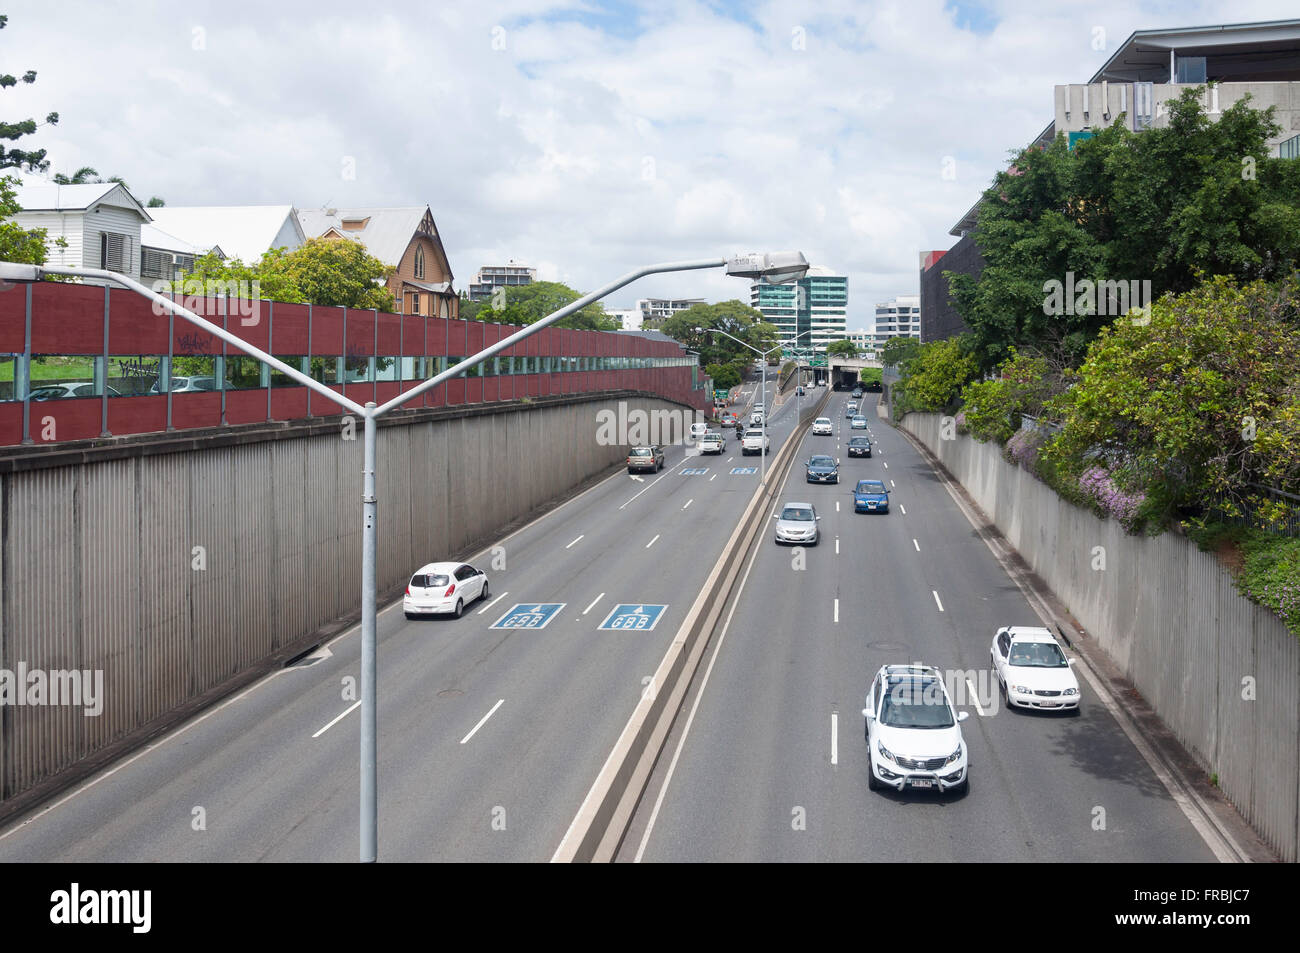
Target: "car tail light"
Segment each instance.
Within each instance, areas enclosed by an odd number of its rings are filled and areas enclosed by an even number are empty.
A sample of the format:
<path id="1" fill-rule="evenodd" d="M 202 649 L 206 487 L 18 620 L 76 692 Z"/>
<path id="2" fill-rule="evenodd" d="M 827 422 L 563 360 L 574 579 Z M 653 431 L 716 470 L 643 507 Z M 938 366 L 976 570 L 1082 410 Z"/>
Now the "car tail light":
<path id="1" fill-rule="evenodd" d="M 456 586 L 453 582 L 444 593 L 444 598 L 448 597 L 454 593 Z"/>
<path id="2" fill-rule="evenodd" d="M 405 595 L 409 596 L 411 593 L 410 587 L 408 584 L 405 591 Z"/>

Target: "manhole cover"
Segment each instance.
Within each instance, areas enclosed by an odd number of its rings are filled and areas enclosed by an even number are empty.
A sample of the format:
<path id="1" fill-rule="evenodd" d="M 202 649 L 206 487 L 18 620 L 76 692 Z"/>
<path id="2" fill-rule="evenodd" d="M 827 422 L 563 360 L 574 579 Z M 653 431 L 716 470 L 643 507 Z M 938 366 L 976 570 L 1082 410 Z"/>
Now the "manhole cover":
<path id="1" fill-rule="evenodd" d="M 437 697 L 442 698 L 459 696 L 463 695 L 463 691 L 458 689 L 448 688 L 437 692 Z"/>

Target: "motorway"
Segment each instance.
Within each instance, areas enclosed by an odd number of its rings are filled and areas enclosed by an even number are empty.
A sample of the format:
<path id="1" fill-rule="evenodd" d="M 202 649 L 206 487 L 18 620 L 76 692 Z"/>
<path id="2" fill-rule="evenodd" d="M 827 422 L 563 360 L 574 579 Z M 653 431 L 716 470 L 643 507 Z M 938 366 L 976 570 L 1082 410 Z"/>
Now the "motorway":
<path id="1" fill-rule="evenodd" d="M 840 486 L 807 486 L 797 462 L 780 499 L 810 500 L 822 516 L 823 544 L 807 551 L 807 569 L 792 568 L 793 549 L 776 547 L 764 526 L 724 633 L 706 649 L 707 679 L 697 677 L 622 848 L 621 860 L 886 860 L 1210 861 L 1214 856 L 1086 684 L 1079 718 L 1003 712 L 988 690 L 963 726 L 970 750 L 971 791 L 963 797 L 868 792 L 860 710 L 868 679 L 881 663 L 920 660 L 944 669 L 988 670 L 988 642 L 998 624 L 1038 624 L 1028 605 L 927 465 L 901 435 L 869 413 L 878 454 L 868 461 L 845 456 L 844 394 L 833 394 L 828 410 L 838 435 L 806 439 L 797 460 L 824 448 L 843 459 Z M 398 603 L 379 615 L 379 858 L 388 861 L 544 861 L 550 859 L 757 485 L 757 457 L 743 458 L 733 437 L 721 457 L 688 456 L 681 445 L 669 448 L 666 470 L 637 480 L 620 471 L 499 543 L 506 567 L 493 570 L 489 550 L 467 560 L 488 570 L 492 602 L 468 606 L 463 619 L 405 620 Z M 300 664 L 280 670 L 0 830 L 0 861 L 355 861 L 357 854 L 359 714 L 348 684 L 359 676 L 359 636 L 352 629 Z M 894 487 L 890 515 L 854 515 L 849 491 L 858 476 L 881 477 Z M 616 605 L 664 607 L 649 630 L 599 629 Z M 543 603 L 563 603 L 543 628 L 493 628 L 516 604 L 527 614 Z M 773 454 L 794 430 L 794 400 L 772 414 Z"/>
<path id="2" fill-rule="evenodd" d="M 822 543 L 806 550 L 806 570 L 794 569 L 791 548 L 776 546 L 769 529 L 757 545 L 725 630 L 705 656 L 706 679 L 698 678 L 621 849 L 620 861 L 908 861 L 1213 862 L 1213 854 L 1112 717 L 1084 684 L 1080 715 L 1005 710 L 988 673 L 991 636 L 1003 624 L 1042 624 L 926 463 L 905 438 L 877 416 L 874 395 L 863 401 L 875 447 L 872 459 L 847 458 L 846 394 L 835 394 L 829 408 L 836 436 L 807 436 L 797 460 L 826 451 L 841 458 L 841 485 L 808 485 L 796 463 L 779 500 L 812 502 L 821 516 Z M 947 670 L 977 670 L 957 708 L 971 714 L 963 726 L 969 752 L 971 787 L 966 796 L 868 791 L 862 708 L 870 679 L 882 664 L 920 661 Z M 882 478 L 891 488 L 890 514 L 854 514 L 850 489 L 861 478 Z"/>
<path id="3" fill-rule="evenodd" d="M 462 619 L 405 620 L 399 602 L 379 615 L 379 858 L 387 861 L 549 860 L 704 581 L 757 486 L 759 457 L 743 457 L 733 437 L 722 456 L 687 456 L 684 446 L 669 447 L 664 471 L 633 478 L 622 470 L 490 549 L 466 560 L 488 571 L 492 601 L 468 606 Z M 353 629 L 301 664 L 281 670 L 0 831 L 0 861 L 355 861 L 357 854 L 359 633 Z M 619 603 L 637 608 L 665 606 L 648 632 L 598 629 Z M 542 603 L 564 603 L 542 629 L 492 629 L 515 604 L 527 609 Z M 794 401 L 774 412 L 769 425 L 774 454 L 793 429 Z M 505 569 L 490 567 L 502 555 Z"/>

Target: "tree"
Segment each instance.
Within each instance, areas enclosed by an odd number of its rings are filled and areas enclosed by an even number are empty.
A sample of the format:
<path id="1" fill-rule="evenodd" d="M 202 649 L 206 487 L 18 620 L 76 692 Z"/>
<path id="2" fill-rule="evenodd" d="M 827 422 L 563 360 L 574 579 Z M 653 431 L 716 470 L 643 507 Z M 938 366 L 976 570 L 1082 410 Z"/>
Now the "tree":
<path id="1" fill-rule="evenodd" d="M 560 282 L 539 281 L 528 284 L 504 287 L 505 307 L 499 310 L 494 309 L 489 302 L 485 302 L 475 311 L 475 320 L 520 325 L 533 324 L 582 297 L 581 293 Z M 558 322 L 553 326 L 574 329 L 611 331 L 620 329 L 622 324 L 607 314 L 600 302 L 592 302 L 575 313 Z"/>
<path id="2" fill-rule="evenodd" d="M 146 202 L 146 207 L 151 208 L 165 207 L 165 201 L 161 197 L 153 196 Z"/>
<path id="3" fill-rule="evenodd" d="M 708 365 L 704 368 L 705 374 L 713 380 L 714 387 L 718 389 L 730 389 L 740 384 L 742 379 L 738 370 L 731 364 L 714 363 Z"/>
<path id="4" fill-rule="evenodd" d="M 246 265 L 238 258 L 222 259 L 210 252 L 195 259 L 193 266 L 183 273 L 173 287 L 175 292 L 190 295 L 199 293 L 195 289 L 200 284 L 205 288 L 211 287 L 247 289 L 248 296 L 293 303 L 307 303 L 309 299 L 292 276 L 281 272 L 263 269 L 262 264 Z"/>
<path id="5" fill-rule="evenodd" d="M 708 334 L 713 329 L 724 331 L 762 351 L 766 351 L 775 346 L 779 332 L 775 326 L 764 322 L 760 312 L 735 299 L 715 304 L 697 304 L 674 314 L 663 322 L 660 331 L 698 354 L 701 366 L 706 367 L 712 364 L 731 364 L 739 375 L 755 358 L 755 353 L 723 334 Z"/>
<path id="6" fill-rule="evenodd" d="M 970 382 L 962 391 L 965 421 L 974 436 L 981 441 L 994 440 L 1003 445 L 1021 428 L 1020 415 L 1039 416 L 1046 400 L 1064 390 L 1063 378 L 1054 377 L 1046 359 L 1031 351 L 1018 351 L 1013 347 L 1007 360 L 1000 365 L 993 379 Z"/>
<path id="7" fill-rule="evenodd" d="M 987 264 L 978 278 L 945 272 L 956 308 L 974 332 L 974 349 L 983 369 L 1001 363 L 1012 345 L 1035 344 L 1056 334 L 1077 364 L 1092 340 L 1127 306 L 1145 305 L 1167 293 L 1181 294 L 1195 287 L 1201 274 L 1227 274 L 1242 280 L 1274 279 L 1292 272 L 1300 261 L 1300 170 L 1294 162 L 1269 157 L 1267 141 L 1278 132 L 1272 109 L 1256 110 L 1244 99 L 1223 111 L 1218 121 L 1211 121 L 1202 110 L 1203 88 L 1197 86 L 1170 103 L 1168 127 L 1135 133 L 1124 127 L 1124 116 L 1071 150 L 1063 134 L 1045 148 L 1031 147 L 1021 152 L 984 194 L 974 239 Z"/>
<path id="8" fill-rule="evenodd" d="M 45 149 L 27 151 L 14 148 L 6 149 L 2 140 L 15 141 L 24 136 L 33 134 L 40 125 L 57 125 L 59 118 L 58 112 L 50 112 L 46 117 L 44 123 L 38 124 L 33 118 L 11 123 L 0 120 L 0 169 L 17 168 L 33 171 L 43 171 L 49 167 Z M 12 88 L 20 82 L 29 85 L 35 82 L 37 75 L 35 71 L 27 70 L 20 79 L 10 74 L 0 74 L 0 89 Z M 7 24 L 7 16 L 0 14 L 0 29 L 4 29 Z"/>
<path id="9" fill-rule="evenodd" d="M 1081 478 L 1092 468 L 1103 467 L 1121 489 L 1144 495 L 1144 518 L 1160 522 L 1181 510 L 1267 511 L 1269 505 L 1258 489 L 1263 485 L 1294 494 L 1300 491 L 1300 383 L 1294 369 L 1300 365 L 1300 283 L 1291 278 L 1277 283 L 1253 282 L 1244 286 L 1222 275 L 1187 293 L 1157 302 L 1147 325 L 1120 318 L 1099 333 L 1079 370 L 1079 383 L 1049 403 L 1062 423 L 1062 431 L 1044 449 L 1044 455 L 1069 477 Z"/>
<path id="10" fill-rule="evenodd" d="M 860 351 L 856 344 L 849 340 L 845 339 L 836 341 L 828 345 L 826 350 L 828 355 L 843 354 L 850 358 L 856 359 L 859 355 Z"/>
<path id="11" fill-rule="evenodd" d="M 916 355 L 921 345 L 919 340 L 911 337 L 890 337 L 881 349 L 881 363 L 887 366 L 901 366 L 908 360 Z"/>
<path id="12" fill-rule="evenodd" d="M 467 292 L 462 291 L 459 296 L 459 315 L 461 319 L 468 320 L 478 320 L 477 314 L 485 307 L 483 302 L 475 301 L 470 298 Z"/>
<path id="13" fill-rule="evenodd" d="M 899 384 L 906 395 L 909 409 L 924 411 L 942 411 L 955 401 L 965 384 L 978 373 L 978 364 L 969 349 L 969 336 L 964 336 L 931 342 L 919 346 L 914 357 L 908 359 L 905 365 L 905 375 Z"/>
<path id="14" fill-rule="evenodd" d="M 344 239 L 313 238 L 290 253 L 279 247 L 264 253 L 259 271 L 262 276 L 283 279 L 290 285 L 299 289 L 305 300 L 314 304 L 378 310 L 390 313 L 396 309 L 394 297 L 384 283 L 396 270 L 369 254 L 361 243 Z"/>
<path id="15" fill-rule="evenodd" d="M 21 211 L 17 199 L 16 188 L 21 181 L 13 176 L 0 177 L 0 261 L 30 264 L 43 264 L 47 261 L 46 228 L 24 229 L 11 219 Z"/>

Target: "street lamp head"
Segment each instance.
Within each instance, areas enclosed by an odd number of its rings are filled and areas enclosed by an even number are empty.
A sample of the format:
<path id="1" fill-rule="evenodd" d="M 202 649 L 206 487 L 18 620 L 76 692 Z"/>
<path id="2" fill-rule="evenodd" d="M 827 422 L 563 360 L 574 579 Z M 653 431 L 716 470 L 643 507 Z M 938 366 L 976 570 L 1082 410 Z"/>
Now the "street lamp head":
<path id="1" fill-rule="evenodd" d="M 806 274 L 810 266 L 803 254 L 797 251 L 737 254 L 730 256 L 726 262 L 726 273 L 731 276 L 754 279 L 763 278 L 769 283 L 783 283 L 800 279 Z"/>
<path id="2" fill-rule="evenodd" d="M 23 283 L 41 281 L 45 272 L 39 265 L 4 262 L 0 262 L 0 283 L 7 282 Z"/>

